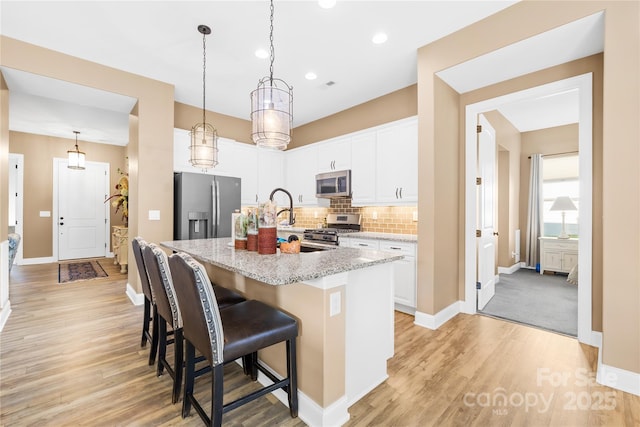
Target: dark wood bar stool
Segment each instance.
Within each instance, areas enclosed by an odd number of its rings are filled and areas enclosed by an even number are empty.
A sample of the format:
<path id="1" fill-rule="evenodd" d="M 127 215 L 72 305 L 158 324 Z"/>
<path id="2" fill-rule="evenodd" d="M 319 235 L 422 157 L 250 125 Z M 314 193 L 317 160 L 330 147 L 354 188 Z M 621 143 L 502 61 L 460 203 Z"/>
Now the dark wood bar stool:
<path id="1" fill-rule="evenodd" d="M 169 268 L 168 259 L 165 251 L 153 243 L 149 243 L 143 250 L 143 259 L 147 268 L 150 284 L 156 298 L 157 314 L 157 321 L 154 321 L 154 332 L 158 337 L 158 356 L 157 375 L 161 376 L 165 368 L 173 380 L 172 402 L 176 403 L 179 399 L 182 377 L 184 356 L 183 345 L 182 316 L 176 298 L 175 287 L 183 286 L 180 282 L 174 283 Z M 218 304 L 222 307 L 227 307 L 246 300 L 245 298 L 235 292 L 224 288 L 216 287 L 219 294 Z M 174 362 L 172 366 L 166 359 L 167 345 L 174 344 Z M 251 359 L 244 364 L 251 366 Z M 171 324 L 171 330 L 167 330 L 167 324 Z"/>
<path id="2" fill-rule="evenodd" d="M 242 302 L 223 309 L 219 308 L 208 277 L 204 267 L 189 255 L 182 253 L 175 253 L 168 258 L 174 282 L 181 284 L 176 289 L 177 299 L 183 315 L 183 333 L 186 345 L 185 384 L 182 413 L 183 418 L 188 417 L 192 404 L 206 425 L 221 426 L 223 413 L 227 412 L 273 391 L 281 388 L 287 393 L 291 416 L 295 418 L 298 414 L 296 351 L 296 340 L 298 333 L 297 321 L 281 311 L 255 300 Z M 241 357 L 254 359 L 251 366 L 252 378 L 257 378 L 257 369 L 264 373 L 274 383 L 223 405 L 223 364 Z M 257 351 L 280 342 L 286 342 L 287 376 L 283 379 L 279 379 L 257 362 Z M 211 416 L 206 413 L 193 394 L 195 376 L 210 372 L 212 376 L 212 391 Z M 203 354 L 209 365 L 209 369 L 195 371 L 195 353 L 196 349 Z"/>
<path id="3" fill-rule="evenodd" d="M 157 310 L 152 290 L 150 286 L 147 270 L 143 260 L 142 249 L 147 246 L 147 242 L 139 236 L 132 239 L 132 247 L 135 260 L 141 283 L 144 296 L 144 307 L 143 322 L 141 342 L 141 347 L 145 347 L 148 340 L 152 343 L 149 356 L 149 365 L 154 365 L 158 344 L 157 328 L 153 328 L 150 333 L 150 324 L 155 321 L 157 314 Z"/>

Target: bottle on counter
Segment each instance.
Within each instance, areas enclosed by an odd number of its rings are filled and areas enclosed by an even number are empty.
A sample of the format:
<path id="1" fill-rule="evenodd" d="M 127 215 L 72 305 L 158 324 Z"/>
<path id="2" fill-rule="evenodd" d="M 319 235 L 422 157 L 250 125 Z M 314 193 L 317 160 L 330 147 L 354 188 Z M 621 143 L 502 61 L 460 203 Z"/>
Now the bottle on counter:
<path id="1" fill-rule="evenodd" d="M 235 249 L 247 249 L 247 227 L 248 223 L 247 216 L 243 214 L 241 214 L 236 217 L 235 230 L 235 243 L 234 245 Z"/>
<path id="2" fill-rule="evenodd" d="M 257 209 L 249 208 L 247 214 L 247 250 L 252 251 L 258 251 L 258 216 Z"/>

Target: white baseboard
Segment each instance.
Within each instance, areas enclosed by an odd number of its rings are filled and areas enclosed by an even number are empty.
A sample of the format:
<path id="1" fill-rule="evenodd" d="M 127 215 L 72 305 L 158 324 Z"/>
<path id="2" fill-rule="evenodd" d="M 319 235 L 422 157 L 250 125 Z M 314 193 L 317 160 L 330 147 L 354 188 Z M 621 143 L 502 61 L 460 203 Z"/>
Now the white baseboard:
<path id="1" fill-rule="evenodd" d="M 602 362 L 602 333 L 593 331 L 592 334 L 592 338 L 594 346 L 598 347 L 598 355 L 596 381 L 600 384 L 610 387 L 617 390 L 640 396 L 640 374 L 604 364 Z"/>
<path id="2" fill-rule="evenodd" d="M 10 302 L 8 299 L 5 305 L 5 306 L 0 309 L 0 332 L 2 331 L 12 311 Z"/>
<path id="3" fill-rule="evenodd" d="M 42 257 L 38 258 L 23 258 L 23 259 L 20 265 L 31 265 L 40 264 L 53 263 L 58 261 L 58 260 L 52 257 Z"/>
<path id="4" fill-rule="evenodd" d="M 498 274 L 512 274 L 517 271 L 522 267 L 523 267 L 522 263 L 517 263 L 509 267 L 498 267 Z"/>
<path id="5" fill-rule="evenodd" d="M 127 282 L 126 289 L 126 294 L 132 303 L 137 306 L 145 304 L 144 303 L 144 294 L 140 293 L 137 293 L 133 287 L 128 283 Z"/>
<path id="6" fill-rule="evenodd" d="M 434 315 L 429 314 L 416 311 L 414 324 L 423 327 L 434 330 L 437 329 L 449 320 L 461 312 L 463 302 L 457 301 Z"/>
<path id="7" fill-rule="evenodd" d="M 416 311 L 415 307 L 411 307 L 403 304 L 397 303 L 394 304 L 394 309 L 397 311 L 405 313 L 411 315 L 415 315 Z"/>
<path id="8" fill-rule="evenodd" d="M 310 427 L 339 427 L 346 423 L 350 417 L 348 410 L 347 398 L 346 394 L 326 408 L 321 408 L 318 404 L 299 390 L 298 393 L 298 404 L 299 402 L 298 414 L 299 418 Z M 288 398 L 286 393 L 283 389 L 278 389 L 271 393 L 288 408 Z M 258 380 L 264 387 L 274 383 L 265 375 L 258 370 Z M 277 378 L 282 377 L 267 365 L 260 361 L 261 364 Z"/>

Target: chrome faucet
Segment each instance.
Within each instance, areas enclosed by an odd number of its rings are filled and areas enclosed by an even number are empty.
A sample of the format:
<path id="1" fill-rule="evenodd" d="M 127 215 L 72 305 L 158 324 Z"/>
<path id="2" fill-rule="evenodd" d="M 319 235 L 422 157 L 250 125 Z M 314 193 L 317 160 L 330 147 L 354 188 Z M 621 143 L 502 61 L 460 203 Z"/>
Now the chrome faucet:
<path id="1" fill-rule="evenodd" d="M 293 199 L 290 193 L 286 190 L 282 188 L 276 188 L 271 192 L 270 197 L 269 197 L 272 202 L 274 198 L 274 194 L 279 191 L 281 191 L 285 193 L 288 197 L 290 202 L 290 207 L 288 208 L 283 209 L 277 212 L 276 217 L 281 213 L 285 211 L 289 211 L 289 225 L 293 225 L 295 222 L 295 217 L 293 209 Z"/>

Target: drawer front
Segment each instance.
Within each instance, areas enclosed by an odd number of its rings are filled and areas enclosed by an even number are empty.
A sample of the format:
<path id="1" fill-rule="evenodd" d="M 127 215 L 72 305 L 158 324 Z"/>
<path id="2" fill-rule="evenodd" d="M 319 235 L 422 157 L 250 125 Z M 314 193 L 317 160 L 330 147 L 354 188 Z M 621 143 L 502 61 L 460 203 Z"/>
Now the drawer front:
<path id="1" fill-rule="evenodd" d="M 350 238 L 351 242 L 351 247 L 355 248 L 372 249 L 377 250 L 379 249 L 379 245 L 378 241 L 366 239 Z"/>
<path id="2" fill-rule="evenodd" d="M 572 242 L 552 241 L 544 241 L 544 246 L 545 250 L 572 250 L 576 251 L 578 248 L 577 242 Z"/>
<path id="3" fill-rule="evenodd" d="M 388 242 L 380 242 L 379 249 L 382 251 L 397 253 L 408 256 L 415 256 L 416 251 L 415 244 L 411 243 L 403 242 Z"/>

